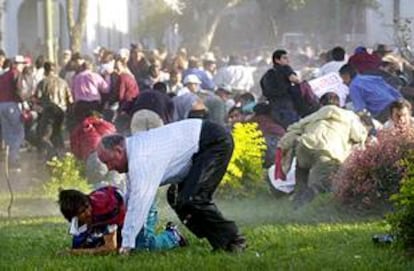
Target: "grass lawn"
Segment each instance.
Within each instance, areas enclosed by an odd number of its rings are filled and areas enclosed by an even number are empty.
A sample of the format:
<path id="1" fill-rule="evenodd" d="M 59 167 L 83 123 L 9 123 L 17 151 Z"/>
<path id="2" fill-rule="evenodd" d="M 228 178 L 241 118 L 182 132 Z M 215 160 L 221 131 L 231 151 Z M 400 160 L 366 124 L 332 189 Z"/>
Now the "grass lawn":
<path id="1" fill-rule="evenodd" d="M 190 246 L 166 252 L 140 252 L 127 257 L 115 255 L 99 256 L 61 256 L 57 253 L 70 245 L 70 239 L 67 233 L 67 224 L 61 217 L 30 217 L 21 210 L 13 212 L 26 217 L 8 219 L 0 217 L 0 270 L 414 270 L 414 261 L 404 255 L 403 251 L 391 247 L 374 245 L 371 240 L 372 235 L 386 231 L 387 227 L 378 215 L 354 214 L 340 209 L 327 197 L 318 199 L 310 206 L 294 211 L 287 199 L 277 199 L 265 197 L 260 199 L 252 199 L 225 201 L 220 201 L 219 205 L 225 214 L 238 222 L 249 243 L 249 248 L 243 254 L 212 253 L 206 240 L 198 240 L 181 227 L 184 234 L 189 237 Z M 168 220 L 178 221 L 162 199 L 160 205 L 161 226 Z M 16 208 L 21 209 L 23 205 L 17 199 Z M 43 203 L 39 206 L 53 206 L 53 202 Z M 7 206 L 1 199 L 1 206 Z"/>

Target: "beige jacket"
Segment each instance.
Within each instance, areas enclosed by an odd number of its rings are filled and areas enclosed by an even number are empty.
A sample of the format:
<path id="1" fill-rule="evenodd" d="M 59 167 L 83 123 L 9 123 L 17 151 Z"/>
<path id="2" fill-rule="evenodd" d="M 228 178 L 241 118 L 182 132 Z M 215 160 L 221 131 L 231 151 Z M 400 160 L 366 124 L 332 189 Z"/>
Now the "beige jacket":
<path id="1" fill-rule="evenodd" d="M 291 152 L 298 141 L 306 147 L 313 150 L 318 150 L 323 154 L 342 163 L 347 158 L 351 151 L 352 145 L 364 142 L 367 136 L 367 131 L 355 113 L 333 105 L 328 105 L 323 107 L 316 112 L 295 123 L 288 127 L 287 132 L 280 141 L 278 146 L 285 152 Z"/>

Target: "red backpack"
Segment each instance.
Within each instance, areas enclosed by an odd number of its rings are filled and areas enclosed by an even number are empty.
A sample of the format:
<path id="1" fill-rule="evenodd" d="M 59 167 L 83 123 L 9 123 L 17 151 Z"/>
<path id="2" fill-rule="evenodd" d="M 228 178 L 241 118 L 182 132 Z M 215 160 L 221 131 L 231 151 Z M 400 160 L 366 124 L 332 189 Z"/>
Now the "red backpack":
<path id="1" fill-rule="evenodd" d="M 91 152 L 95 151 L 102 137 L 106 135 L 116 133 L 116 129 L 113 124 L 101 118 L 94 116 L 90 116 L 92 117 L 88 117 L 75 127 L 75 129 L 71 132 L 70 137 L 70 145 L 71 151 L 75 156 L 77 158 L 85 161 Z"/>

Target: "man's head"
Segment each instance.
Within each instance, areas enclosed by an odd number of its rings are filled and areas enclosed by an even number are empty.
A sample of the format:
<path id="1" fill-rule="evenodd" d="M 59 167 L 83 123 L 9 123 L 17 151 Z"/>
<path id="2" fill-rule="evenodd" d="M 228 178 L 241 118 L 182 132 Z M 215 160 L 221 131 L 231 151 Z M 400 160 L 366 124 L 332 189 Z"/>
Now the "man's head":
<path id="1" fill-rule="evenodd" d="M 153 85 L 153 90 L 155 90 L 165 94 L 167 93 L 167 85 L 165 83 L 161 82 L 158 82 Z"/>
<path id="2" fill-rule="evenodd" d="M 217 95 L 224 100 L 229 100 L 232 94 L 232 89 L 230 85 L 226 84 L 222 84 L 218 85 L 216 92 Z"/>
<path id="3" fill-rule="evenodd" d="M 102 163 L 106 165 L 109 171 L 112 170 L 118 171 L 120 173 L 124 173 L 128 172 L 128 162 L 125 141 L 125 137 L 119 134 L 113 134 L 111 135 L 103 136 L 97 148 L 98 157 Z"/>
<path id="4" fill-rule="evenodd" d="M 170 83 L 171 85 L 175 85 L 181 82 L 182 80 L 182 76 L 181 72 L 176 69 L 173 69 L 170 73 Z"/>
<path id="5" fill-rule="evenodd" d="M 2 69 L 4 64 L 6 60 L 7 59 L 6 54 L 4 51 L 5 50 L 0 49 L 0 70 Z"/>
<path id="6" fill-rule="evenodd" d="M 395 73 L 399 71 L 401 66 L 400 61 L 397 57 L 391 54 L 388 54 L 382 58 L 381 63 L 379 68 L 386 71 L 390 73 Z"/>
<path id="7" fill-rule="evenodd" d="M 188 63 L 189 68 L 199 68 L 201 67 L 201 63 L 200 59 L 196 58 L 198 57 L 192 56 L 191 56 Z"/>
<path id="8" fill-rule="evenodd" d="M 56 66 L 53 62 L 47 61 L 46 60 L 43 66 L 45 75 L 48 76 L 46 75 L 54 74 L 56 70 Z"/>
<path id="9" fill-rule="evenodd" d="M 58 203 L 60 207 L 60 210 L 66 220 L 71 221 L 73 217 L 78 217 L 79 222 L 82 224 L 91 224 L 92 220 L 92 209 L 90 204 L 89 197 L 85 194 L 77 190 L 67 189 L 69 190 L 63 190 L 59 192 L 59 196 Z"/>
<path id="10" fill-rule="evenodd" d="M 189 74 L 184 78 L 184 82 L 183 82 L 186 87 L 193 93 L 198 91 L 201 84 L 201 82 L 197 75 L 193 74 Z"/>
<path id="11" fill-rule="evenodd" d="M 283 66 L 285 65 L 289 65 L 289 60 L 287 51 L 278 49 L 273 53 L 272 58 L 273 64 L 278 64 Z"/>
<path id="12" fill-rule="evenodd" d="M 332 59 L 335 61 L 344 61 L 345 57 L 345 50 L 341 47 L 338 46 L 338 47 L 333 48 L 331 53 L 332 55 Z"/>
<path id="13" fill-rule="evenodd" d="M 231 127 L 232 127 L 237 123 L 241 122 L 245 119 L 244 118 L 241 107 L 234 107 L 230 109 L 228 115 L 228 121 Z"/>
<path id="14" fill-rule="evenodd" d="M 358 74 L 357 73 L 356 69 L 349 64 L 345 64 L 340 68 L 339 73 L 342 79 L 344 84 L 349 85 L 354 77 Z"/>
<path id="15" fill-rule="evenodd" d="M 20 72 L 22 72 L 27 63 L 26 59 L 21 55 L 16 55 L 13 60 L 13 66 Z"/>
<path id="16" fill-rule="evenodd" d="M 160 65 L 153 63 L 155 64 L 150 65 L 148 71 L 151 77 L 156 78 L 158 78 L 159 77 L 161 73 L 161 69 Z"/>
<path id="17" fill-rule="evenodd" d="M 329 105 L 335 105 L 339 107 L 340 107 L 340 101 L 339 97 L 336 93 L 332 92 L 328 92 L 321 96 L 321 97 L 319 101 L 322 106 Z"/>
<path id="18" fill-rule="evenodd" d="M 63 51 L 62 56 L 62 60 L 63 64 L 64 64 L 68 63 L 72 56 L 72 54 L 71 50 L 67 49 Z"/>
<path id="19" fill-rule="evenodd" d="M 389 107 L 390 111 L 390 117 L 396 128 L 405 130 L 406 129 L 410 127 L 411 123 L 412 106 L 411 105 L 407 100 L 401 99 L 403 100 L 398 100 L 391 103 Z"/>

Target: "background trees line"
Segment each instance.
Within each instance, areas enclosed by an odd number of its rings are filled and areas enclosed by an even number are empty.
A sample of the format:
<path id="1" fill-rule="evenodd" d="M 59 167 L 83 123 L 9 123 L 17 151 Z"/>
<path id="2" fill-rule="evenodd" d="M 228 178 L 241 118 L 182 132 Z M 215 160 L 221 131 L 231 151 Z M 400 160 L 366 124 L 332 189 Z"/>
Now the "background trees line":
<path id="1" fill-rule="evenodd" d="M 281 40 L 281 32 L 299 32 L 291 30 L 300 28 L 302 33 L 318 33 L 309 39 L 329 41 L 335 41 L 346 33 L 355 33 L 365 27 L 361 21 L 361 15 L 367 7 L 376 7 L 377 0 L 320 0 L 314 1 L 304 0 L 169 0 L 141 0 L 146 2 L 146 13 L 143 20 L 137 23 L 136 30 L 140 36 L 154 37 L 156 41 L 161 41 L 165 28 L 175 22 L 179 23 L 185 46 L 200 52 L 209 50 L 216 44 L 228 44 L 230 48 L 239 43 L 248 43 L 242 39 L 247 39 L 251 43 L 260 43 L 260 46 L 273 44 Z M 89 0 L 76 1 L 66 0 L 67 10 L 66 8 L 71 50 L 79 52 L 84 31 Z M 239 28 L 247 30 L 242 33 L 232 33 L 228 31 L 235 20 L 240 24 Z M 248 10 L 255 7 L 259 10 L 259 14 L 251 14 Z M 230 44 L 226 39 L 234 42 Z M 245 13 L 239 13 L 241 9 Z"/>

